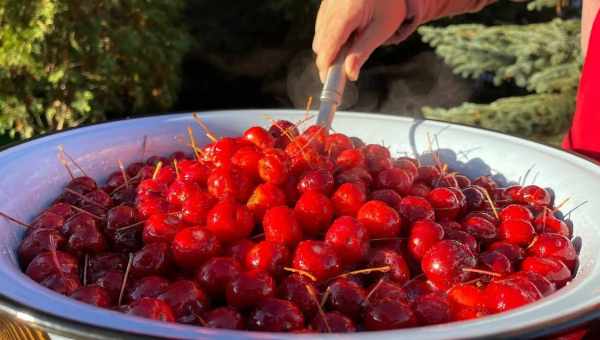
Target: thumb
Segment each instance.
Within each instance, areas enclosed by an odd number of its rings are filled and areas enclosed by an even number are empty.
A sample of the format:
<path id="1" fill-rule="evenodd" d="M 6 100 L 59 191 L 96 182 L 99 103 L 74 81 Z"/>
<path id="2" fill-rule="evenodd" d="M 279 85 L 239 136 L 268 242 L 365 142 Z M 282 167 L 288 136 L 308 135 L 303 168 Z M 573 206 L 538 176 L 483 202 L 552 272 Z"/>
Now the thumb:
<path id="1" fill-rule="evenodd" d="M 373 23 L 363 31 L 356 34 L 345 61 L 345 71 L 348 77 L 352 81 L 357 81 L 361 68 L 376 48 L 383 44 L 384 41 L 388 38 L 386 35 L 385 28 L 381 25 Z"/>

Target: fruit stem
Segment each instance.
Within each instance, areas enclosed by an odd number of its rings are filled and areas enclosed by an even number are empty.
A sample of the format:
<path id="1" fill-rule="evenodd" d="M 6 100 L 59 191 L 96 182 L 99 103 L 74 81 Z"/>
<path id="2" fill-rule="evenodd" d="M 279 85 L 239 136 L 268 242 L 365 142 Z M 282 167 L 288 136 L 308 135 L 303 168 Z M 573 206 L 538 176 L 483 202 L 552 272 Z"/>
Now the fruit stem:
<path id="1" fill-rule="evenodd" d="M 205 131 L 206 136 L 214 143 L 218 141 L 218 139 L 216 136 L 201 119 L 197 114 L 195 111 L 192 115 L 197 124 L 199 124 Z"/>
<path id="2" fill-rule="evenodd" d="M 52 259 L 61 278 L 64 278 L 64 274 L 58 260 L 57 251 L 58 246 L 55 238 L 50 238 L 50 243 L 49 247 L 52 255 Z"/>
<path id="3" fill-rule="evenodd" d="M 490 195 L 487 190 L 488 189 L 483 188 L 483 193 L 486 198 L 486 199 L 490 205 L 493 212 L 496 218 L 497 219 L 499 220 L 500 218 L 495 205 Z"/>
<path id="4" fill-rule="evenodd" d="M 64 166 L 68 173 L 71 179 L 74 179 L 75 177 L 67 162 L 65 158 L 64 151 L 61 144 L 61 146 L 58 147 L 59 151 L 58 156 L 59 162 Z"/>
<path id="5" fill-rule="evenodd" d="M 84 176 L 89 177 L 87 174 L 79 164 L 75 161 L 73 157 L 72 157 L 64 150 L 64 146 L 63 145 L 59 145 L 59 149 L 63 155 L 67 157 L 80 171 Z"/>
<path id="6" fill-rule="evenodd" d="M 553 212 L 559 211 L 562 208 L 570 201 L 571 197 L 567 197 L 567 198 L 563 200 L 560 204 L 553 209 Z"/>
<path id="7" fill-rule="evenodd" d="M 428 132 L 427 131 L 427 136 L 428 148 L 433 160 L 438 168 L 438 169 L 442 170 L 442 163 L 439 158 L 438 152 L 436 151 L 435 153 L 433 150 L 433 143 L 431 138 L 431 134 Z"/>
<path id="8" fill-rule="evenodd" d="M 365 274 L 369 274 L 373 272 L 378 272 L 385 273 L 390 271 L 391 270 L 391 266 L 383 266 L 379 267 L 376 267 L 357 270 L 341 274 L 336 277 L 337 278 L 350 276 L 354 275 Z"/>
<path id="9" fill-rule="evenodd" d="M 176 179 L 179 180 L 180 178 L 180 173 L 179 171 L 177 159 L 173 159 L 173 164 L 176 174 Z"/>
<path id="10" fill-rule="evenodd" d="M 315 276 L 308 272 L 303 270 L 287 267 L 282 268 L 286 271 L 299 274 L 308 278 L 314 282 L 318 281 L 317 280 L 317 278 Z"/>
<path id="11" fill-rule="evenodd" d="M 330 291 L 329 286 L 325 291 L 319 305 L 320 305 L 322 309 L 325 305 L 328 299 L 331 294 L 331 289 Z"/>
<path id="12" fill-rule="evenodd" d="M 199 315 L 193 311 L 191 311 L 193 315 L 197 318 L 201 326 L 206 327 L 207 327 L 207 323 L 206 320 L 205 320 Z"/>
<path id="13" fill-rule="evenodd" d="M 142 162 L 145 158 L 145 156 L 147 145 L 147 135 L 145 135 L 143 136 L 142 151 Z"/>
<path id="14" fill-rule="evenodd" d="M 293 127 L 291 127 L 287 129 L 283 128 L 278 122 L 274 120 L 272 116 L 268 115 L 263 116 L 272 123 L 271 124 L 278 128 L 284 136 L 286 136 L 290 142 L 294 142 L 294 138 L 293 137 L 288 130 Z"/>
<path id="15" fill-rule="evenodd" d="M 159 172 L 162 167 L 163 164 L 162 161 L 159 161 L 156 166 L 152 176 L 152 180 L 155 180 Z"/>
<path id="16" fill-rule="evenodd" d="M 309 295 L 315 304 L 317 305 L 318 311 L 320 315 L 323 320 L 326 327 L 329 333 L 333 333 L 329 325 L 324 312 L 322 306 L 317 299 L 316 293 L 313 290 L 308 284 L 305 284 L 305 288 L 306 288 L 309 294 Z M 327 289 L 326 293 L 326 295 L 328 291 Z"/>
<path id="17" fill-rule="evenodd" d="M 125 184 L 128 189 L 129 187 L 129 180 L 127 174 L 125 170 L 125 168 L 121 160 L 119 160 L 117 161 Z"/>
<path id="18" fill-rule="evenodd" d="M 78 207 L 74 205 L 70 205 L 72 209 L 76 210 L 76 211 L 90 215 L 90 216 L 99 220 L 102 221 L 104 220 L 104 217 L 99 216 L 88 211 Z"/>
<path id="19" fill-rule="evenodd" d="M 312 107 L 313 98 L 312 96 L 308 96 L 306 106 L 305 118 L 309 116 L 309 113 Z"/>
<path id="20" fill-rule="evenodd" d="M 426 276 L 422 273 L 417 275 L 416 276 L 409 280 L 404 283 L 401 288 L 405 288 L 406 287 L 411 283 L 424 276 Z"/>
<path id="21" fill-rule="evenodd" d="M 489 271 L 477 269 L 475 268 L 463 268 L 462 270 L 465 272 L 471 272 L 476 273 L 493 276 L 496 277 L 502 277 L 502 275 L 501 274 Z"/>
<path id="22" fill-rule="evenodd" d="M 264 237 L 265 235 L 264 233 L 260 233 L 260 234 L 255 235 L 250 238 L 253 240 L 259 239 Z"/>
<path id="23" fill-rule="evenodd" d="M 190 140 L 190 143 L 196 159 L 198 162 L 200 159 L 199 154 L 197 148 L 196 141 L 194 136 L 192 127 L 190 126 L 189 125 L 187 129 L 188 133 L 188 136 Z"/>
<path id="24" fill-rule="evenodd" d="M 118 306 L 119 308 L 122 304 L 122 300 L 127 281 L 128 277 L 132 264 L 133 258 L 133 254 L 129 252 L 129 257 L 128 262 L 125 273 L 124 274 L 120 290 L 117 307 Z"/>
<path id="25" fill-rule="evenodd" d="M 82 281 L 84 287 L 87 286 L 87 272 L 89 257 L 89 256 L 86 252 L 84 259 L 83 277 Z"/>
<path id="26" fill-rule="evenodd" d="M 370 299 L 376 290 L 381 286 L 385 279 L 381 278 L 370 291 L 367 295 L 363 303 L 364 305 L 368 305 Z"/>
<path id="27" fill-rule="evenodd" d="M 405 240 L 408 238 L 404 237 L 392 237 L 388 238 L 379 238 L 371 239 L 368 241 L 372 242 L 387 241 L 403 240 Z"/>
<path id="28" fill-rule="evenodd" d="M 112 195 L 120 190 L 125 187 L 125 183 L 120 185 L 110 192 L 110 195 Z M 130 179 L 128 181 L 132 183 L 135 182 L 140 178 L 140 174 L 138 172 L 138 174 Z"/>
<path id="29" fill-rule="evenodd" d="M 104 209 L 105 209 L 105 207 L 91 199 L 80 193 L 69 188 L 65 188 L 65 191 L 70 193 L 80 198 L 84 201 L 89 203 L 99 208 Z"/>
<path id="30" fill-rule="evenodd" d="M 130 225 L 124 226 L 115 230 L 116 233 L 120 233 L 138 226 L 143 224 L 147 221 L 140 221 L 135 223 L 134 223 Z"/>
<path id="31" fill-rule="evenodd" d="M 536 235 L 531 242 L 527 247 L 526 250 L 527 250 L 533 246 L 537 241 L 539 237 L 539 235 Z M 544 228 L 545 229 L 545 225 Z M 545 232 L 545 230 L 543 231 Z"/>
<path id="32" fill-rule="evenodd" d="M 14 223 L 24 227 L 29 228 L 32 226 L 28 224 L 18 220 L 2 212 L 0 212 L 0 216 L 1 216 L 10 221 L 14 222 Z"/>

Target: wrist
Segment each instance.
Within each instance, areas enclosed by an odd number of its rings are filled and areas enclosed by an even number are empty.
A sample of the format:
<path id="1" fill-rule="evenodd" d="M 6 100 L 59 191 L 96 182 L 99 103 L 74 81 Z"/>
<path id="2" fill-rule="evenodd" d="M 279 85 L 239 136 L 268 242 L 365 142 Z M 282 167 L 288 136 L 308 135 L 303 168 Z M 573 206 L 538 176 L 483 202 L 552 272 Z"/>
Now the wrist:
<path id="1" fill-rule="evenodd" d="M 404 9 L 406 14 L 405 18 L 396 31 L 385 44 L 395 44 L 399 43 L 403 41 L 411 35 L 424 21 L 424 6 L 426 6 L 425 2 L 430 0 L 406 0 L 402 2 L 405 7 Z"/>

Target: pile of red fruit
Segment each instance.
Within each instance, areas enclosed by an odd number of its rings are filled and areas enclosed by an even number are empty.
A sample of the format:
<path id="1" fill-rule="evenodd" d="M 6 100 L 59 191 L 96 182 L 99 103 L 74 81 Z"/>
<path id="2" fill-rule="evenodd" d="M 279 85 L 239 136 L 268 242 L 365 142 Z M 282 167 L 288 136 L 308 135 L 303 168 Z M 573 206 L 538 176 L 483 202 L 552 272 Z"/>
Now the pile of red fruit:
<path id="1" fill-rule="evenodd" d="M 337 133 L 328 135 L 320 126 L 312 126 L 301 134 L 293 123 L 278 120 L 269 130 L 253 126 L 240 137 L 215 139 L 213 143 L 199 149 L 192 138 L 193 157 L 177 151 L 168 158 L 152 157 L 111 174 L 103 188 L 87 176 L 74 178 L 52 205 L 31 222 L 17 253 L 28 277 L 55 291 L 96 306 L 153 319 L 208 327 L 279 332 L 347 332 L 405 328 L 476 318 L 513 309 L 546 297 L 572 280 L 578 257 L 571 240 L 570 228 L 556 216 L 552 198 L 547 190 L 534 185 L 499 188 L 491 177 L 470 178 L 450 171 L 439 160 L 432 166 L 407 157 L 393 158 L 387 148 Z"/>

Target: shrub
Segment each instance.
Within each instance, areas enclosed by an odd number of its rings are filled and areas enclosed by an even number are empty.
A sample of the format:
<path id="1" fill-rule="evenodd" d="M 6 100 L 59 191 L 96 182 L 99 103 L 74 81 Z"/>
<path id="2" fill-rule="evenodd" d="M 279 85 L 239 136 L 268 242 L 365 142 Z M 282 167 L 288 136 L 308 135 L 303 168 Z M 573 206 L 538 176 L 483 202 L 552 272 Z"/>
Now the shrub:
<path id="1" fill-rule="evenodd" d="M 183 56 L 191 41 L 182 23 L 183 0 L 158 1 L 144 0 L 105 0 L 87 1 L 65 0 L 5 0 L 0 2 L 0 133 L 7 133 L 12 137 L 25 138 L 48 131 L 57 130 L 103 119 L 110 113 L 128 114 L 166 109 L 173 103 L 179 82 L 179 67 Z"/>

